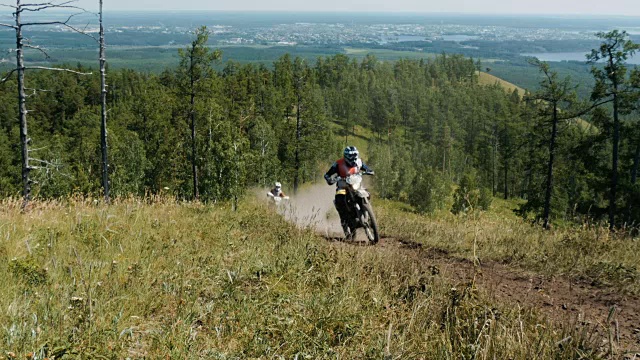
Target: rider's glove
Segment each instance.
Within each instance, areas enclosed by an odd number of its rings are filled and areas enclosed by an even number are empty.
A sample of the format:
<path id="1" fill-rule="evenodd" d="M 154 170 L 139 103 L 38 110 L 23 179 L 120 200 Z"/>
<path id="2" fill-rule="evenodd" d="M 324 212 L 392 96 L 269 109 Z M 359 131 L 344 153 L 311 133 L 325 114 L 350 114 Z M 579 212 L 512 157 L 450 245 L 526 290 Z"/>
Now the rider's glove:
<path id="1" fill-rule="evenodd" d="M 334 177 L 330 177 L 325 179 L 328 185 L 333 185 L 335 184 L 337 180 Z"/>

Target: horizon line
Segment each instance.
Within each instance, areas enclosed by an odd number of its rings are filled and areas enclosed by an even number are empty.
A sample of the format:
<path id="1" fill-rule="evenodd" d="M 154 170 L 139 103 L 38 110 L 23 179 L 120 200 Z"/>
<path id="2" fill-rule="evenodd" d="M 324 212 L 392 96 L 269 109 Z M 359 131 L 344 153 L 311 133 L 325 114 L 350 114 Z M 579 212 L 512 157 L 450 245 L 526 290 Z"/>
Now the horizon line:
<path id="1" fill-rule="evenodd" d="M 449 11 L 424 11 L 402 10 L 320 10 L 299 10 L 279 9 L 275 10 L 271 9 L 253 9 L 249 10 L 245 9 L 183 9 L 124 9 L 113 9 L 113 11 L 128 11 L 151 12 L 212 12 L 235 13 L 292 13 L 290 14 L 303 13 L 308 14 L 313 13 L 336 14 L 382 14 L 397 15 L 401 14 L 408 15 L 454 15 L 475 16 L 479 15 L 484 16 L 574 16 L 597 17 L 601 18 L 614 16 L 615 17 L 640 18 L 640 14 L 630 15 L 624 14 L 580 13 L 548 13 L 500 12 L 471 12 Z"/>
<path id="2" fill-rule="evenodd" d="M 423 11 L 401 10 L 312 10 L 267 9 L 269 10 L 257 9 L 246 10 L 240 9 L 146 9 L 141 8 L 137 9 L 116 8 L 114 9 L 105 9 L 105 14 L 112 12 L 131 12 L 164 13 L 169 12 L 178 13 L 205 12 L 262 14 L 266 13 L 273 14 L 335 14 L 333 15 L 346 14 L 397 15 L 403 15 L 422 16 L 429 15 L 452 16 L 479 16 L 518 17 L 572 17 L 605 18 L 611 17 L 622 18 L 640 18 L 640 14 L 635 14 L 631 15 L 627 14 L 577 13 L 535 13 L 513 12 L 471 12 L 449 11 Z M 69 12 L 69 10 L 61 9 L 48 9 L 53 12 Z M 5 13 L 10 14 L 10 10 Z M 0 15 L 4 12 L 0 10 Z"/>

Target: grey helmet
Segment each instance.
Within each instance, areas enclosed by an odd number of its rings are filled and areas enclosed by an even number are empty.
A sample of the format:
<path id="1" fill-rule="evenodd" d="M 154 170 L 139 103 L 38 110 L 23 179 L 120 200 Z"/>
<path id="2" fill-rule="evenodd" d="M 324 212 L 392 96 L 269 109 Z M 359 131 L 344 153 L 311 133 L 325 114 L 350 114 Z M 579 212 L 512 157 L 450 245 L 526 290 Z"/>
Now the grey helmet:
<path id="1" fill-rule="evenodd" d="M 355 146 L 349 146 L 345 148 L 343 153 L 345 161 L 349 166 L 354 166 L 359 156 L 359 152 Z"/>

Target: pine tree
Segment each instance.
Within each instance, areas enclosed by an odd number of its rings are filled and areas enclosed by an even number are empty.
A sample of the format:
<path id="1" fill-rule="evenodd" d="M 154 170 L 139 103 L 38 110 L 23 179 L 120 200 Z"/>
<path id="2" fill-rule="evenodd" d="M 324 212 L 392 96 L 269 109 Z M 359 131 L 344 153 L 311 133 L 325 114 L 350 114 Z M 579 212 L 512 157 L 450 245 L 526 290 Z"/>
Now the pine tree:
<path id="1" fill-rule="evenodd" d="M 207 46 L 209 36 L 209 32 L 205 25 L 195 30 L 195 38 L 187 48 L 179 50 L 180 59 L 180 64 L 177 72 L 181 95 L 188 99 L 188 107 L 187 111 L 190 124 L 191 140 L 191 157 L 193 196 L 194 201 L 199 199 L 199 181 L 198 176 L 199 160 L 198 156 L 197 121 L 201 114 L 198 113 L 197 101 L 201 98 L 208 96 L 207 90 L 210 86 L 210 81 L 214 75 L 214 71 L 211 66 L 213 61 L 221 58 L 221 52 L 218 50 L 212 51 Z"/>
<path id="2" fill-rule="evenodd" d="M 639 49 L 640 45 L 628 39 L 626 31 L 613 30 L 607 33 L 601 32 L 596 34 L 602 41 L 599 49 L 593 49 L 587 57 L 589 63 L 593 64 L 591 71 L 596 81 L 591 97 L 592 101 L 610 100 L 613 104 L 612 116 L 613 120 L 612 149 L 612 160 L 609 205 L 609 224 L 610 230 L 614 230 L 616 225 L 619 173 L 619 152 L 621 121 L 620 115 L 628 113 L 634 101 L 638 96 L 638 90 L 632 87 L 638 81 L 629 77 L 626 61 L 631 56 Z M 596 65 L 600 60 L 604 60 L 604 66 L 600 67 Z M 633 72 L 634 77 L 637 72 Z"/>

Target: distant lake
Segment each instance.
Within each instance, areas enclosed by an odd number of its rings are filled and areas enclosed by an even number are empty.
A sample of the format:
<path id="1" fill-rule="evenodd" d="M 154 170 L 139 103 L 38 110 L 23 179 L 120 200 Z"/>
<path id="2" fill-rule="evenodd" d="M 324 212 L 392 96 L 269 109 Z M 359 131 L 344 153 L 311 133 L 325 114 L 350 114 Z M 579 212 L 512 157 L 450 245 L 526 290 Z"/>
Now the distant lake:
<path id="1" fill-rule="evenodd" d="M 524 53 L 519 55 L 530 57 L 535 57 L 542 61 L 554 62 L 567 61 L 573 61 L 586 62 L 586 55 L 588 51 L 582 52 L 568 52 L 546 53 Z M 640 65 L 640 56 L 636 56 L 626 60 L 630 64 L 635 64 Z"/>

